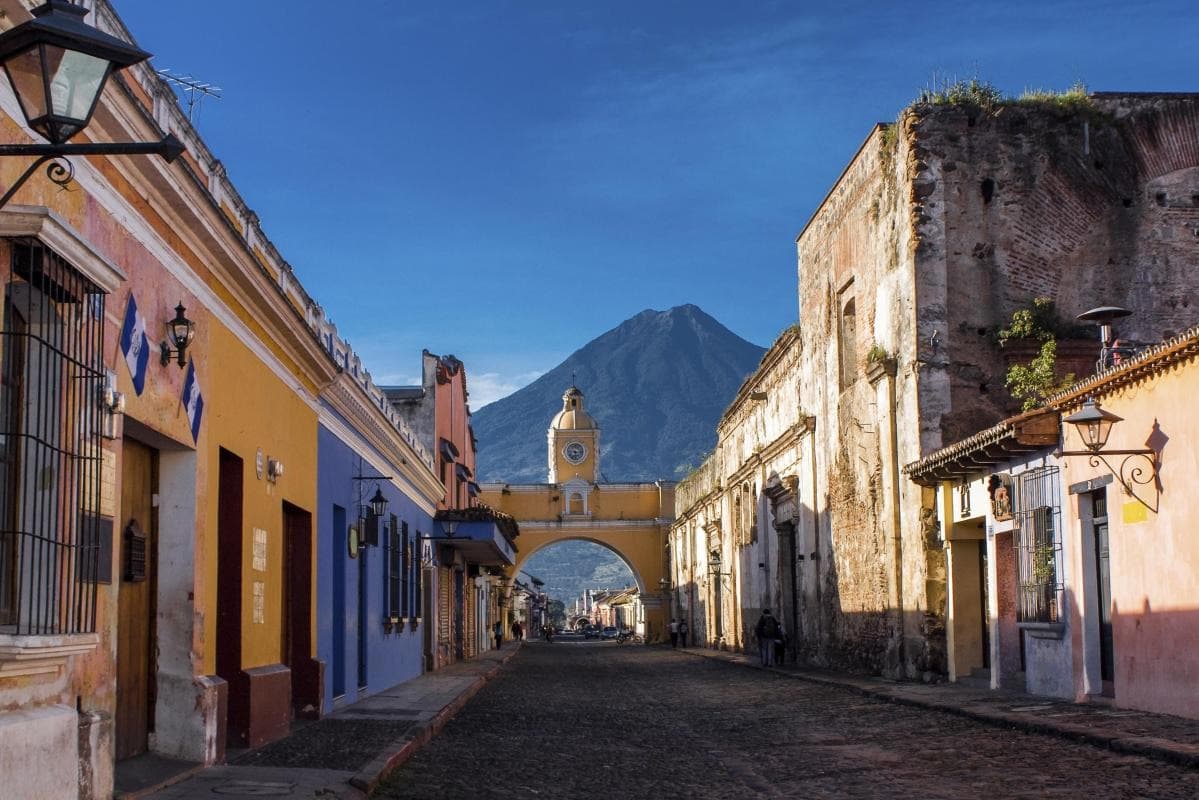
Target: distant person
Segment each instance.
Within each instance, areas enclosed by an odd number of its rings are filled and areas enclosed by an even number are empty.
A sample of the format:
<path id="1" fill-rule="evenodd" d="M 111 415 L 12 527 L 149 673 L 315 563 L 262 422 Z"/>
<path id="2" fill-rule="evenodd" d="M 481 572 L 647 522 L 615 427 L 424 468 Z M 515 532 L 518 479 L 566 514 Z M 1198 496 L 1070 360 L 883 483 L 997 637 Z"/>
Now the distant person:
<path id="1" fill-rule="evenodd" d="M 772 616 L 770 609 L 766 608 L 762 612 L 760 617 L 755 627 L 755 635 L 758 641 L 760 664 L 763 668 L 770 666 L 773 661 L 774 653 L 774 643 L 780 637 L 781 626 L 778 620 Z"/>
<path id="2" fill-rule="evenodd" d="M 495 648 L 498 650 L 502 648 L 503 632 L 502 622 L 496 621 L 493 626 L 493 633 L 495 641 Z"/>
<path id="3" fill-rule="evenodd" d="M 672 648 L 676 648 L 678 644 L 679 634 L 679 622 L 674 618 L 670 619 L 669 631 L 670 639 Z"/>
<path id="4" fill-rule="evenodd" d="M 678 632 L 680 647 L 687 648 L 687 637 L 689 630 L 689 626 L 685 620 L 679 620 L 678 627 Z"/>
<path id="5" fill-rule="evenodd" d="M 514 621 L 511 626 L 512 634 L 514 641 L 521 641 L 523 638 L 523 625 L 518 621 Z"/>
<path id="6" fill-rule="evenodd" d="M 776 666 L 783 666 L 787 642 L 787 634 L 784 626 L 780 620 L 778 626 L 778 634 L 773 643 L 773 664 Z"/>

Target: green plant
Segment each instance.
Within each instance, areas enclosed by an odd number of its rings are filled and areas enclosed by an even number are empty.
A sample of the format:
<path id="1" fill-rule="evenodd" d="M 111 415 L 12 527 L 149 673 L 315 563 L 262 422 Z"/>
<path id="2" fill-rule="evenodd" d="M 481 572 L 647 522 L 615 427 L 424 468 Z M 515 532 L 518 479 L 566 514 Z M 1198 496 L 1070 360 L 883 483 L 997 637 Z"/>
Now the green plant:
<path id="1" fill-rule="evenodd" d="M 992 83 L 975 78 L 966 80 L 956 80 L 921 90 L 916 102 L 920 104 L 939 105 L 973 106 L 983 109 L 990 109 L 1008 100 Z"/>
<path id="2" fill-rule="evenodd" d="M 887 360 L 890 356 L 886 349 L 876 342 L 874 342 L 866 355 L 867 364 L 881 363 Z"/>
<path id="3" fill-rule="evenodd" d="M 1019 341 L 1041 342 L 1037 355 L 1027 364 L 1014 364 L 1009 367 L 1005 384 L 1014 399 L 1022 401 L 1022 410 L 1028 411 L 1041 406 L 1049 396 L 1066 388 L 1074 382 L 1075 377 L 1072 372 L 1059 379 L 1056 374 L 1057 338 L 1073 333 L 1074 327 L 1061 322 L 1051 298 L 1037 296 L 1029 307 L 1017 310 L 1013 313 L 1010 324 L 998 332 L 997 337 L 1000 346 Z"/>
<path id="4" fill-rule="evenodd" d="M 1064 91 L 1060 91 L 1037 89 L 1026 89 L 1015 101 L 1016 105 L 1047 107 L 1055 108 L 1064 111 L 1072 112 L 1093 111 L 1095 106 L 1087 87 L 1082 81 L 1076 81 L 1070 88 Z"/>

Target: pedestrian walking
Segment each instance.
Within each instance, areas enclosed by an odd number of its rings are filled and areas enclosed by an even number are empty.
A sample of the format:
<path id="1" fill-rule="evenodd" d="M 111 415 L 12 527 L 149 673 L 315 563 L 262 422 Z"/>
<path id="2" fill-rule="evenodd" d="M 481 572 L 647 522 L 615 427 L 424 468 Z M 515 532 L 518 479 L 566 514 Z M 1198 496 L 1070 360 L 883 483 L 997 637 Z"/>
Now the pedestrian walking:
<path id="1" fill-rule="evenodd" d="M 685 620 L 680 620 L 678 626 L 678 632 L 681 647 L 686 648 L 687 646 L 687 638 L 689 627 Z"/>
<path id="2" fill-rule="evenodd" d="M 778 638 L 781 627 L 778 620 L 772 616 L 770 609 L 766 608 L 762 612 L 760 617 L 755 627 L 755 635 L 758 641 L 760 664 L 763 668 L 770 666 L 773 661 L 775 640 Z"/>
<path id="3" fill-rule="evenodd" d="M 497 650 L 502 649 L 503 629 L 502 622 L 496 621 L 493 626 L 493 633 L 495 640 L 495 646 Z"/>
<path id="4" fill-rule="evenodd" d="M 679 623 L 674 617 L 670 621 L 669 631 L 671 644 L 671 648 L 676 648 L 678 644 L 679 632 Z"/>
<path id="5" fill-rule="evenodd" d="M 523 625 L 517 620 L 512 623 L 511 628 L 514 641 L 521 641 L 523 638 Z"/>
<path id="6" fill-rule="evenodd" d="M 780 667 L 784 662 L 785 653 L 787 644 L 787 633 L 783 624 L 779 620 L 778 627 L 778 634 L 773 644 L 773 664 Z"/>

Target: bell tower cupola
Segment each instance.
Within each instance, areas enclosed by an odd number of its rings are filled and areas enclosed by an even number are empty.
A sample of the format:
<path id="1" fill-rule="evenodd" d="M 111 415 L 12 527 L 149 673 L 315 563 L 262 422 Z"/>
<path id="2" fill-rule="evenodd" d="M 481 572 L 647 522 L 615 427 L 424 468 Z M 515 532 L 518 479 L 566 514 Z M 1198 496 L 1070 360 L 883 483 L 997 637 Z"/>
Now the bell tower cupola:
<path id="1" fill-rule="evenodd" d="M 573 480 L 581 480 L 590 483 L 596 482 L 599 471 L 599 428 L 595 421 L 585 409 L 584 394 L 573 384 L 564 394 L 562 410 L 555 416 L 548 430 L 548 470 L 550 483 L 563 483 Z"/>

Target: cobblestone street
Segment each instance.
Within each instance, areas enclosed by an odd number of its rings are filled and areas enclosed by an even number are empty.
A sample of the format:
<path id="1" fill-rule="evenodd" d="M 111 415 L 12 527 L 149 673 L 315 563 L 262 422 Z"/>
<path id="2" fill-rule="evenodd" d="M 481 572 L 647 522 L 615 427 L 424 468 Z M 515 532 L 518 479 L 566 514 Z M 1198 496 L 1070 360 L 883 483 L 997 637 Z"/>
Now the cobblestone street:
<path id="1" fill-rule="evenodd" d="M 1199 772 L 1047 736 L 1011 731 L 942 713 L 892 704 L 841 690 L 659 648 L 562 641 L 551 645 L 527 643 L 514 660 L 436 737 L 380 788 L 379 797 L 422 799 L 500 797 L 588 798 L 905 797 L 934 798 L 1193 798 L 1199 796 Z"/>

